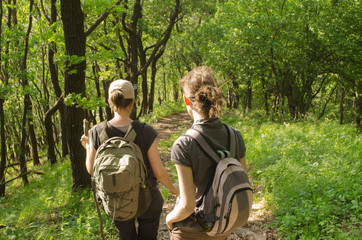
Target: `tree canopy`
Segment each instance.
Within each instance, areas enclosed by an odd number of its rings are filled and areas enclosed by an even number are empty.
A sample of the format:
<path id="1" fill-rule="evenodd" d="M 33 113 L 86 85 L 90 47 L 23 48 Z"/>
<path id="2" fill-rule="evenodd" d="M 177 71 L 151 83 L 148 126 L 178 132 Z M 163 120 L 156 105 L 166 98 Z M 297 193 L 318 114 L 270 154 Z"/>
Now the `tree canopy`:
<path id="1" fill-rule="evenodd" d="M 166 104 L 171 101 L 178 102 L 182 94 L 177 81 L 195 66 L 206 65 L 212 68 L 218 77 L 218 83 L 224 94 L 228 108 L 242 108 L 245 113 L 260 108 L 273 120 L 301 119 L 312 115 L 321 118 L 327 114 L 339 116 L 339 122 L 356 122 L 357 130 L 361 128 L 361 15 L 361 2 L 357 0 L 288 0 L 246 1 L 230 0 L 226 1 L 156 0 L 149 1 L 107 0 L 82 1 L 78 0 L 26 1 L 9 0 L 0 2 L 0 121 L 1 150 L 0 181 L 5 182 L 5 169 L 12 164 L 20 164 L 21 174 L 26 185 L 26 162 L 32 160 L 35 165 L 45 156 L 51 164 L 55 164 L 59 158 L 69 156 L 72 164 L 74 189 L 89 186 L 90 182 L 84 166 L 85 153 L 78 141 L 82 132 L 82 119 L 87 118 L 93 124 L 111 118 L 112 114 L 107 104 L 107 90 L 110 82 L 119 78 L 130 80 L 136 89 L 136 103 L 132 115 L 134 119 L 153 111 L 155 105 Z M 1 185 L 0 194 L 5 195 L 5 185 Z"/>

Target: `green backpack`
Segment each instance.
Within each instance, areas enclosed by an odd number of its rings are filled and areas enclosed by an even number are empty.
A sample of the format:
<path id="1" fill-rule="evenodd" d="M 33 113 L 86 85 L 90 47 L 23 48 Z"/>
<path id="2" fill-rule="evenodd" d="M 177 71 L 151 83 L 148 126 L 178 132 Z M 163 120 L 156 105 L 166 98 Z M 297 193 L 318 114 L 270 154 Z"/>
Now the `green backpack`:
<path id="1" fill-rule="evenodd" d="M 97 129 L 101 142 L 102 143 L 96 152 L 94 167 L 93 181 L 97 198 L 104 212 L 113 220 L 124 221 L 132 219 L 142 215 L 149 207 L 151 200 L 151 189 L 149 185 L 149 181 L 147 169 L 140 149 L 138 145 L 133 142 L 137 135 L 131 123 L 124 137 L 117 136 L 108 138 L 107 131 L 107 122 L 100 123 L 101 130 Z M 143 124 L 140 129 L 145 125 Z"/>

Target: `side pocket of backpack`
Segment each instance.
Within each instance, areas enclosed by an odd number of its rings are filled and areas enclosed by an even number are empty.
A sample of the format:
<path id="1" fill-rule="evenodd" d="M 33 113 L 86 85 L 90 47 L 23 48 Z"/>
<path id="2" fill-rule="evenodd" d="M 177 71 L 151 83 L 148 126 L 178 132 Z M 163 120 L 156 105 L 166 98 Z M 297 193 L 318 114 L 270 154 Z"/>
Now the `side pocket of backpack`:
<path id="1" fill-rule="evenodd" d="M 149 207 L 151 203 L 152 199 L 152 190 L 150 184 L 146 184 L 145 186 L 140 186 L 139 195 L 138 208 L 136 216 L 141 216 Z"/>

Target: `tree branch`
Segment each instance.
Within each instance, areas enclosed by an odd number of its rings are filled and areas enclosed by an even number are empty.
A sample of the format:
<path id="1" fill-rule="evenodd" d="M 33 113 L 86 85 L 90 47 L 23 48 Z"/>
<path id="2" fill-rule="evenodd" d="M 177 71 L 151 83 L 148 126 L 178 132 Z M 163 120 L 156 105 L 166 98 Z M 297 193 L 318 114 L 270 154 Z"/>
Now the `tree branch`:
<path id="1" fill-rule="evenodd" d="M 43 0 L 41 0 L 40 3 L 41 3 L 41 7 L 44 17 L 47 19 L 48 23 L 51 23 L 51 20 L 46 13 L 43 2 Z"/>
<path id="2" fill-rule="evenodd" d="M 62 94 L 55 104 L 48 110 L 45 114 L 44 122 L 48 121 L 51 116 L 59 109 L 60 103 L 64 102 L 63 101 L 63 94 Z"/>
<path id="3" fill-rule="evenodd" d="M 89 28 L 86 32 L 85 30 L 85 35 L 86 37 L 90 35 L 98 26 L 99 25 L 108 17 L 111 12 L 107 11 L 105 11 Z M 119 5 L 122 0 L 118 0 L 111 9 L 112 10 L 115 6 Z"/>
<path id="4" fill-rule="evenodd" d="M 125 56 L 125 59 L 129 58 L 128 57 L 128 53 L 124 45 L 122 36 L 121 36 L 119 27 L 118 26 L 116 22 L 113 22 L 114 26 L 116 27 L 117 35 L 119 42 L 120 45 L 123 52 Z M 124 24 L 123 17 L 122 18 L 122 25 Z M 119 20 L 117 17 L 117 21 Z"/>
<path id="5" fill-rule="evenodd" d="M 0 183 L 0 186 L 2 186 L 19 178 L 29 174 L 34 173 L 39 175 L 43 175 L 44 174 L 43 172 L 39 172 L 34 170 L 29 170 L 31 171 L 28 171 L 24 173 L 22 173 L 18 176 L 4 182 Z"/>
<path id="6" fill-rule="evenodd" d="M 165 47 L 166 44 L 171 35 L 172 29 L 176 22 L 176 20 L 180 11 L 180 0 L 176 0 L 176 4 L 173 12 L 171 16 L 170 17 L 170 21 L 168 26 L 164 33 L 164 37 L 156 44 L 149 58 L 146 63 L 139 72 L 139 74 L 142 74 L 142 72 L 147 70 L 148 67 L 152 62 L 155 56 L 161 47 Z"/>

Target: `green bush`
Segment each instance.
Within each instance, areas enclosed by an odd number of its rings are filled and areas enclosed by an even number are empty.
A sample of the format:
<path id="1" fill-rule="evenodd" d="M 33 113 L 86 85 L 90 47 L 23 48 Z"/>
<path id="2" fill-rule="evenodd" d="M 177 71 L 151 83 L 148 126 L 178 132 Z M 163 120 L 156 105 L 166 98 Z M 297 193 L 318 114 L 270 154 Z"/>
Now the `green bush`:
<path id="1" fill-rule="evenodd" d="M 361 184 L 362 180 L 361 167 L 362 151 L 361 136 L 357 134 L 353 125 L 338 125 L 326 120 L 322 122 L 309 122 L 305 121 L 285 123 L 261 122 L 257 118 L 253 124 L 253 116 L 245 117 L 241 116 L 238 121 L 229 117 L 224 119 L 240 130 L 245 140 L 247 148 L 247 158 L 254 184 L 260 184 L 264 186 L 264 193 L 268 198 L 268 205 L 274 210 L 275 218 L 273 226 L 279 228 L 282 238 L 289 239 L 356 239 L 361 237 L 361 219 L 362 215 L 361 201 L 362 191 Z"/>

